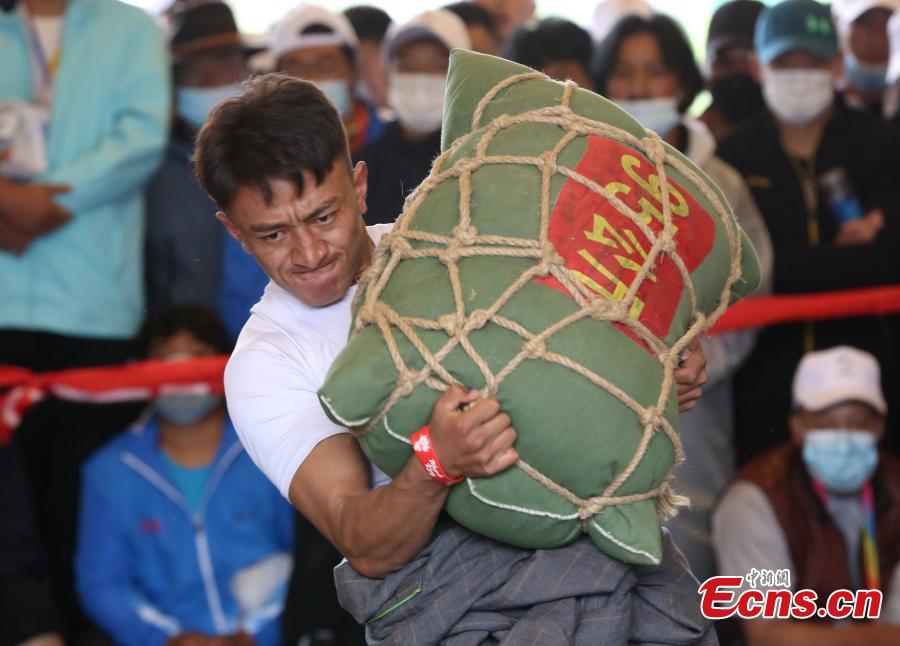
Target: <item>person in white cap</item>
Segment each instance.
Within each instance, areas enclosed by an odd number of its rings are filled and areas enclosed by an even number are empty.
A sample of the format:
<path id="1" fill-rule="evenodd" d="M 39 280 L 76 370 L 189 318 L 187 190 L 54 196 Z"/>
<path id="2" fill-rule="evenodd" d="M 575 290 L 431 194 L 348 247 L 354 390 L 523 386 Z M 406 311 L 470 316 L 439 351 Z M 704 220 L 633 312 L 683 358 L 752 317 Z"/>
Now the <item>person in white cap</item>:
<path id="1" fill-rule="evenodd" d="M 888 86 L 887 71 L 890 53 L 887 31 L 887 24 L 890 17 L 900 6 L 900 0 L 834 0 L 831 7 L 837 29 L 844 62 L 843 85 L 843 97 L 848 106 L 882 116 L 884 93 Z"/>
<path id="2" fill-rule="evenodd" d="M 882 392 L 879 364 L 873 355 L 849 346 L 842 346 L 807 354 L 799 364 L 793 380 L 793 409 L 790 413 L 791 440 L 771 450 L 745 467 L 722 499 L 713 517 L 713 539 L 722 575 L 742 577 L 755 570 L 790 571 L 790 590 L 813 589 L 821 606 L 834 590 L 878 589 L 889 596 L 893 571 L 900 560 L 900 459 L 878 447 L 884 433 L 887 406 Z M 813 621 L 763 619 L 742 622 L 748 644 L 900 644 L 900 626 L 857 621 L 849 625 L 838 625 L 827 620 Z"/>
<path id="3" fill-rule="evenodd" d="M 396 114 L 396 120 L 388 124 L 382 137 L 363 148 L 354 159 L 366 162 L 369 170 L 368 210 L 366 221 L 370 224 L 394 222 L 401 213 L 406 196 L 428 175 L 433 161 L 440 152 L 440 139 L 444 92 L 448 69 L 450 51 L 455 48 L 470 49 L 470 41 L 465 24 L 455 13 L 442 9 L 422 12 L 405 23 L 391 25 L 385 40 L 388 65 L 388 105 Z"/>
<path id="4" fill-rule="evenodd" d="M 355 154 L 365 144 L 378 138 L 384 129 L 384 124 L 378 117 L 375 107 L 368 105 L 356 95 L 359 42 L 351 23 L 345 16 L 314 5 L 303 4 L 289 13 L 273 26 L 270 36 L 270 51 L 276 62 L 276 71 L 313 82 L 337 108 L 342 117 L 350 145 L 351 154 Z"/>
<path id="5" fill-rule="evenodd" d="M 654 12 L 652 7 L 647 0 L 602 0 L 596 6 L 588 30 L 595 43 L 599 43 L 605 39 L 620 20 L 628 16 L 635 15 L 650 19 Z"/>

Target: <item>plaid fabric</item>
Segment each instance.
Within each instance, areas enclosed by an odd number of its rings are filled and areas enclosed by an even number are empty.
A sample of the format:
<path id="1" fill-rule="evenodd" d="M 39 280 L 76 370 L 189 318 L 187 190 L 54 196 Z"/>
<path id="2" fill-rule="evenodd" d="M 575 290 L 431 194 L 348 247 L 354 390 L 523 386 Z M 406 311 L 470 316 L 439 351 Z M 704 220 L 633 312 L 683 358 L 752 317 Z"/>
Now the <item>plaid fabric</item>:
<path id="1" fill-rule="evenodd" d="M 663 528 L 663 560 L 658 566 L 631 566 L 602 553 L 586 536 L 561 549 L 533 551 L 500 544 L 455 525 L 438 534 L 410 564 L 385 579 L 370 579 L 359 574 L 345 561 L 334 570 L 340 604 L 360 622 L 368 622 L 366 634 L 369 645 L 407 645 L 444 644 L 450 646 L 546 644 L 584 646 L 631 644 L 718 644 L 713 627 L 699 612 L 698 584 L 667 531 Z"/>

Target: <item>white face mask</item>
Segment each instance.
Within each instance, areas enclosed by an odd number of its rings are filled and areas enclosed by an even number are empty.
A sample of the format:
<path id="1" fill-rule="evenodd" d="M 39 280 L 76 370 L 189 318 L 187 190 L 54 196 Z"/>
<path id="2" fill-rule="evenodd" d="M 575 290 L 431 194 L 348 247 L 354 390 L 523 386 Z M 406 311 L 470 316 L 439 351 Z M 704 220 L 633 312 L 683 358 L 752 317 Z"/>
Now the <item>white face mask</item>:
<path id="1" fill-rule="evenodd" d="M 347 119 L 350 115 L 353 106 L 351 96 L 349 83 L 345 80 L 336 79 L 334 80 L 327 80 L 313 81 L 316 86 L 335 106 L 340 114 L 342 119 Z"/>
<path id="2" fill-rule="evenodd" d="M 240 95 L 242 88 L 240 82 L 223 86 L 203 88 L 199 87 L 177 87 L 176 92 L 177 109 L 180 116 L 189 124 L 197 129 L 201 128 L 216 105 L 225 100 Z"/>
<path id="3" fill-rule="evenodd" d="M 441 128 L 446 76 L 433 74 L 413 74 L 390 72 L 389 79 L 388 104 L 396 112 L 400 124 L 411 131 L 419 133 L 431 133 Z"/>
<path id="4" fill-rule="evenodd" d="M 830 71 L 813 69 L 779 69 L 763 68 L 763 92 L 767 105 L 778 118 L 792 125 L 799 126 L 807 124 L 823 113 L 834 101 L 834 76 Z"/>
<path id="5" fill-rule="evenodd" d="M 678 111 L 676 97 L 662 97 L 663 98 L 615 101 L 618 105 L 635 119 L 645 128 L 653 131 L 664 137 L 679 122 L 681 117 Z"/>

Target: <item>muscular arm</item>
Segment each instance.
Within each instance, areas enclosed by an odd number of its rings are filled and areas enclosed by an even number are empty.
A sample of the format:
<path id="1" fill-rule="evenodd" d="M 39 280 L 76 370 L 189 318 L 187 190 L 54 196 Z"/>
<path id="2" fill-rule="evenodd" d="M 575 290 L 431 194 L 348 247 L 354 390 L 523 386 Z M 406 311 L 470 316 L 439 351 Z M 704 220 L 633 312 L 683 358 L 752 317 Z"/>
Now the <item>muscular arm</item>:
<path id="1" fill-rule="evenodd" d="M 428 541 L 449 489 L 429 478 L 414 456 L 389 485 L 370 490 L 368 465 L 355 439 L 346 433 L 329 438 L 318 445 L 297 471 L 291 483 L 290 497 L 297 509 L 323 533 L 361 574 L 372 577 L 384 576 L 408 563 Z"/>
<path id="2" fill-rule="evenodd" d="M 370 491 L 368 465 L 355 439 L 344 433 L 320 442 L 298 469 L 291 482 L 290 498 L 299 511 L 325 535 L 360 573 L 370 577 L 383 577 L 408 563 L 428 541 L 449 489 L 431 479 L 413 455 L 392 483 Z M 460 407 L 473 403 L 477 395 L 454 385 L 435 402 L 429 426 L 435 451 L 449 476 L 489 476 L 507 469 L 517 461 L 519 455 L 512 447 L 516 437 L 508 416 L 501 412 L 496 400 L 480 400 L 465 411 Z"/>

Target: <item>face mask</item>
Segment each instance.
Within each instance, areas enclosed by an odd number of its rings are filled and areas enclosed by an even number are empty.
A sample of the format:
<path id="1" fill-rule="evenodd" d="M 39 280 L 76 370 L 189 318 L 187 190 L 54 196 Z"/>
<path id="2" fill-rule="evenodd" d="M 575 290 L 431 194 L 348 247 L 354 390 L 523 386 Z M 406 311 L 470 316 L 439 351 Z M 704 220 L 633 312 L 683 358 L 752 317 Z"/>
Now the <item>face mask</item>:
<path id="1" fill-rule="evenodd" d="M 835 493 L 852 493 L 860 490 L 873 473 L 878 463 L 877 438 L 874 433 L 864 431 L 840 429 L 821 429 L 807 432 L 804 439 L 803 452 L 803 459 L 810 473 L 824 484 L 827 489 Z"/>
<path id="2" fill-rule="evenodd" d="M 182 119 L 198 130 L 204 124 L 214 107 L 219 103 L 240 94 L 242 86 L 238 83 L 223 86 L 210 88 L 182 87 L 177 88 L 176 92 L 177 110 Z"/>
<path id="3" fill-rule="evenodd" d="M 389 76 L 388 105 L 394 110 L 401 125 L 415 133 L 430 133 L 441 129 L 446 76 L 434 74 L 409 74 L 392 72 Z"/>
<path id="4" fill-rule="evenodd" d="M 763 93 L 768 106 L 776 116 L 785 122 L 797 126 L 805 125 L 824 112 L 834 102 L 834 77 L 831 72 L 823 70 L 799 69 L 788 69 L 778 70 L 765 68 L 763 76 Z"/>
<path id="5" fill-rule="evenodd" d="M 887 65 L 878 66 L 867 64 L 862 62 L 850 53 L 847 53 L 844 59 L 847 78 L 853 86 L 864 92 L 879 92 L 884 91 L 887 86 L 886 73 L 887 75 Z"/>
<path id="6" fill-rule="evenodd" d="M 729 121 L 736 123 L 746 120 L 761 111 L 765 106 L 761 88 L 754 78 L 748 74 L 738 74 L 715 81 L 711 84 L 710 89 L 714 105 Z"/>
<path id="7" fill-rule="evenodd" d="M 677 101 L 675 97 L 663 97 L 665 98 L 618 101 L 618 105 L 633 117 L 645 128 L 653 131 L 663 137 L 679 123 L 681 117 L 677 109 Z"/>
<path id="8" fill-rule="evenodd" d="M 334 104 L 342 118 L 345 119 L 350 115 L 352 108 L 352 101 L 350 91 L 349 83 L 344 80 L 334 79 L 336 80 L 329 80 L 315 81 L 314 83 L 319 90 Z"/>
<path id="9" fill-rule="evenodd" d="M 153 403 L 153 407 L 160 416 L 166 420 L 175 424 L 192 424 L 202 419 L 221 403 L 222 395 L 191 395 L 167 395 L 156 398 Z"/>

